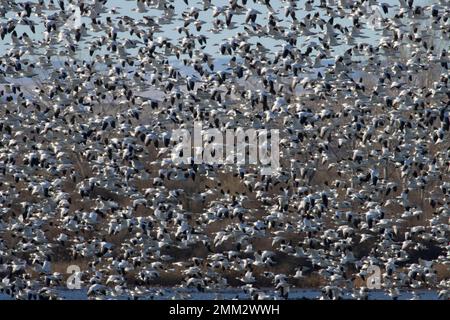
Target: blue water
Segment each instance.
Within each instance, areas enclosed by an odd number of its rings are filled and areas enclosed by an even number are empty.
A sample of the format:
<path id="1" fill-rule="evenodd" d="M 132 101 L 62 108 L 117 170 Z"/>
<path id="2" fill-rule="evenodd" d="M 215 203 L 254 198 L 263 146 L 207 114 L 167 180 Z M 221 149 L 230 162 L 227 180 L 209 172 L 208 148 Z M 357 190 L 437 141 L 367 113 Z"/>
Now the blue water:
<path id="1" fill-rule="evenodd" d="M 141 299 L 156 300 L 170 300 L 174 299 L 201 300 L 208 300 L 219 299 L 223 300 L 242 299 L 249 299 L 249 296 L 239 289 L 235 289 L 221 290 L 217 292 L 209 292 L 201 293 L 196 290 L 185 289 L 159 288 L 149 288 L 149 294 L 144 295 Z M 310 300 L 320 299 L 321 295 L 321 291 L 316 289 L 291 289 L 289 296 L 290 300 L 312 299 Z M 61 288 L 56 291 L 59 297 L 66 300 L 87 300 L 87 289 L 71 290 Z M 416 296 L 422 300 L 438 300 L 438 292 L 433 290 L 416 290 Z M 369 300 L 392 300 L 384 291 L 373 290 L 369 292 Z M 397 300 L 409 300 L 413 298 L 413 292 L 402 291 Z M 116 299 L 125 300 L 129 297 L 125 295 L 119 295 L 114 297 L 108 296 L 104 299 Z M 0 300 L 12 300 L 12 298 L 4 294 L 0 294 Z M 263 290 L 272 299 L 278 299 L 278 297 L 270 293 L 270 290 Z M 351 295 L 348 293 L 343 296 L 343 299 L 352 299 Z"/>

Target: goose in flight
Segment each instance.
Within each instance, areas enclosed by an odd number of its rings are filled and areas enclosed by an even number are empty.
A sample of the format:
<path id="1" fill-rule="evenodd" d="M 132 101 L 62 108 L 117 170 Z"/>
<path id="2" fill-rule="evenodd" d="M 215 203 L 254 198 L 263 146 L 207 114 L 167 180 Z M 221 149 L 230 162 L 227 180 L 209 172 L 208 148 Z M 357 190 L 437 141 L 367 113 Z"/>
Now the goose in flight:
<path id="1" fill-rule="evenodd" d="M 127 6 L 99 1 L 3 1 L 0 10 L 0 257 L 1 291 L 14 298 L 52 299 L 64 295 L 65 260 L 80 268 L 83 297 L 99 299 L 189 297 L 194 289 L 200 297 L 237 292 L 238 297 L 285 299 L 295 298 L 300 286 L 321 278 L 319 299 L 373 299 L 366 282 L 378 266 L 383 278 L 383 296 L 399 299 L 412 295 L 423 300 L 422 290 L 429 290 L 446 300 L 448 285 L 441 272 L 449 265 L 449 154 L 446 145 L 450 127 L 448 65 L 448 0 L 427 4 L 411 0 L 389 1 L 235 1 L 130 1 Z M 260 162 L 263 154 L 279 155 L 279 164 L 267 173 Z M 209 161 L 221 154 L 223 161 Z M 176 136 L 180 130 L 191 135 Z M 262 131 L 269 133 L 264 142 Z M 256 152 L 256 162 L 249 161 Z"/>

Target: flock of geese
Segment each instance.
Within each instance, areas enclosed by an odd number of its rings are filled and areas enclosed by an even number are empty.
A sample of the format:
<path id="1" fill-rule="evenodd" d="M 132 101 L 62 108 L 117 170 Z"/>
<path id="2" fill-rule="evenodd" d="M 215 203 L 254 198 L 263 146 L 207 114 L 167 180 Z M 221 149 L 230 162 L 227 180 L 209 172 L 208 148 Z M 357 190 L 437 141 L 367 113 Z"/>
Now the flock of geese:
<path id="1" fill-rule="evenodd" d="M 180 300 L 196 292 L 218 293 L 237 287 L 245 297 L 253 299 L 288 299 L 295 288 L 319 288 L 319 299 L 369 298 L 375 276 L 380 280 L 378 289 L 395 300 L 408 291 L 416 297 L 430 289 L 442 299 L 450 298 L 450 107 L 449 74 L 450 1 L 388 0 L 384 3 L 373 0 L 144 0 L 115 2 L 104 0 L 48 0 L 22 1 L 0 0 L 0 280 L 0 293 L 18 299 L 56 299 L 68 281 L 76 277 L 91 299 L 122 297 L 133 299 L 169 297 L 166 288 L 172 288 Z M 256 165 L 175 164 L 169 156 L 175 145 L 170 133 L 177 128 L 191 128 L 195 120 L 205 128 L 280 129 L 280 169 L 272 175 L 261 175 Z M 79 266 L 79 272 L 68 274 L 67 267 Z"/>

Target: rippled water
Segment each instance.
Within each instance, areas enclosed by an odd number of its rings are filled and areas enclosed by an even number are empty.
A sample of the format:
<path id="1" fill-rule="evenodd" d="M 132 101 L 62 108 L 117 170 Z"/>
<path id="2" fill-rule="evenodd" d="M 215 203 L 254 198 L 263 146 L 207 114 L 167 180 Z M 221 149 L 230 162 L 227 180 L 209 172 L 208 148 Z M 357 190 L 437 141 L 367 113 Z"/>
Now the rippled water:
<path id="1" fill-rule="evenodd" d="M 245 294 L 239 289 L 234 289 L 224 290 L 214 293 L 211 292 L 201 293 L 195 290 L 175 290 L 170 288 L 160 289 L 155 288 L 154 293 L 144 297 L 141 299 L 160 300 L 172 300 L 172 298 L 194 300 L 209 300 L 216 299 L 223 300 L 240 299 L 240 300 L 249 298 L 249 296 Z M 289 300 L 315 299 L 319 299 L 321 295 L 320 290 L 314 289 L 291 289 L 289 296 Z M 87 290 L 76 290 L 60 289 L 57 294 L 62 298 L 68 300 L 87 300 Z M 416 290 L 416 296 L 422 300 L 438 300 L 438 292 L 433 290 Z M 383 291 L 371 291 L 369 294 L 369 300 L 393 300 Z M 411 300 L 414 296 L 412 292 L 403 291 L 398 298 L 398 300 Z M 126 296 L 118 296 L 116 297 L 106 297 L 106 299 L 116 299 L 125 300 L 129 298 Z M 13 300 L 8 296 L 0 293 L 0 300 Z M 346 294 L 343 299 L 351 299 L 350 294 Z M 165 295 L 159 295 L 158 292 L 163 292 Z M 271 295 L 272 299 L 276 299 L 278 298 Z M 267 290 L 267 294 L 270 294 L 270 290 Z"/>

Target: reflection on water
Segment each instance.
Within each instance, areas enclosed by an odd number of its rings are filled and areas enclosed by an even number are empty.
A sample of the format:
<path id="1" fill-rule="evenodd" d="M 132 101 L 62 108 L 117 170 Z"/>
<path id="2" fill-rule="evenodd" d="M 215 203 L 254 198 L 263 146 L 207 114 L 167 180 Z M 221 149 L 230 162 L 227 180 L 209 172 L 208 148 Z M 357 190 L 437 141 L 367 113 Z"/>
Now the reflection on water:
<path id="1" fill-rule="evenodd" d="M 171 300 L 175 299 L 194 300 L 211 300 L 215 299 L 222 300 L 228 300 L 237 299 L 242 300 L 249 299 L 249 296 L 244 293 L 239 289 L 234 289 L 224 290 L 217 292 L 205 292 L 201 293 L 196 290 L 176 290 L 169 288 L 154 288 L 149 290 L 149 293 L 138 297 L 142 300 Z M 438 300 L 438 292 L 431 290 L 419 290 L 414 292 L 404 291 L 400 293 L 398 300 L 410 300 L 414 299 L 427 300 Z M 289 296 L 289 300 L 297 300 L 308 299 L 313 300 L 320 299 L 322 295 L 320 290 L 312 289 L 291 289 Z M 59 289 L 58 296 L 65 300 L 87 300 L 87 290 L 77 290 Z M 383 291 L 375 291 L 369 293 L 369 300 L 393 300 Z M 130 295 L 117 295 L 115 296 L 108 296 L 104 299 L 114 299 L 125 300 L 130 299 Z M 269 299 L 280 299 L 272 294 L 270 290 L 266 290 Z M 0 294 L 0 300 L 10 300 L 9 296 Z M 351 293 L 347 293 L 341 298 L 346 299 L 352 299 Z"/>

